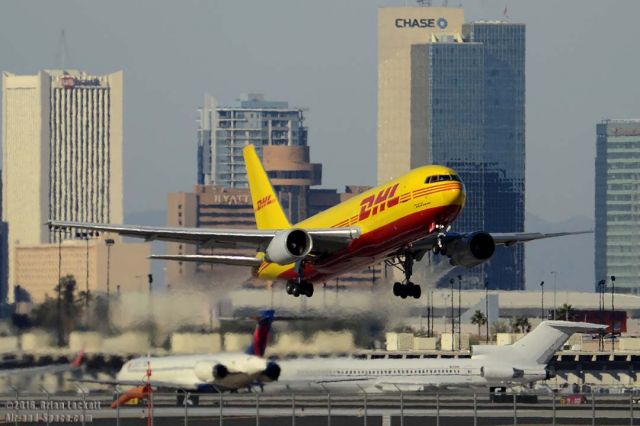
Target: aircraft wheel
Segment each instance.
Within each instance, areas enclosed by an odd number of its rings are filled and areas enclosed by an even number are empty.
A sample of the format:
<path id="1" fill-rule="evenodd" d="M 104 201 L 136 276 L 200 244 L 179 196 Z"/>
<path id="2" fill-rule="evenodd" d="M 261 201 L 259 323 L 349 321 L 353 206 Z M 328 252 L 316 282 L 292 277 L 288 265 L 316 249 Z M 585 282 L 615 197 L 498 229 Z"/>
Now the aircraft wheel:
<path id="1" fill-rule="evenodd" d="M 293 286 L 291 295 L 292 294 L 295 297 L 299 297 L 301 293 L 300 284 L 296 283 Z"/>
<path id="2" fill-rule="evenodd" d="M 401 291 L 400 296 L 402 299 L 406 299 L 409 294 L 409 290 L 410 290 L 407 285 L 401 285 Z"/>
<path id="3" fill-rule="evenodd" d="M 305 282 L 304 287 L 304 294 L 309 298 L 313 296 L 314 292 L 314 288 L 312 283 L 310 282 Z"/>
<path id="4" fill-rule="evenodd" d="M 393 286 L 393 293 L 396 297 L 401 295 L 402 291 L 402 284 L 398 282 L 395 282 Z"/>
<path id="5" fill-rule="evenodd" d="M 293 293 L 293 288 L 295 285 L 296 284 L 290 281 L 287 281 L 286 285 L 285 286 L 286 293 L 290 295 Z"/>
<path id="6" fill-rule="evenodd" d="M 440 248 L 436 245 L 435 245 L 432 250 L 435 255 L 440 254 Z"/>
<path id="7" fill-rule="evenodd" d="M 416 285 L 414 283 L 411 287 L 411 294 L 415 299 L 419 299 L 421 296 L 421 289 L 420 285 Z"/>

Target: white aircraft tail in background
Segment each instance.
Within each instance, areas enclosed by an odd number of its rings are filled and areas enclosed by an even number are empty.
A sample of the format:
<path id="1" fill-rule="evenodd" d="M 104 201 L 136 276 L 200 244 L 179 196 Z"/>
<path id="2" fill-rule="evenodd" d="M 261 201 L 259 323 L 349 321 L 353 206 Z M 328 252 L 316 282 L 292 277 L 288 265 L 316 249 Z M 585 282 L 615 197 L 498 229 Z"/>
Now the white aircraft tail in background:
<path id="1" fill-rule="evenodd" d="M 564 321 L 542 321 L 535 329 L 513 344 L 505 346 L 496 346 L 474 345 L 472 349 L 472 359 L 498 358 L 502 360 L 523 365 L 546 365 L 551 359 L 554 353 L 559 350 L 574 333 L 587 333 L 602 326 L 589 323 Z"/>

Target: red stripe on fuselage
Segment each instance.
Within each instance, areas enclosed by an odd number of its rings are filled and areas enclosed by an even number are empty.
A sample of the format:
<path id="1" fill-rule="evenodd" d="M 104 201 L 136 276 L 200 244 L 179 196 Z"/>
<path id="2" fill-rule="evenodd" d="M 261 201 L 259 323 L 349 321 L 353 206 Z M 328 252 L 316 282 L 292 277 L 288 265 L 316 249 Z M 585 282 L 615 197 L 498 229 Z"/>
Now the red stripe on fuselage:
<path id="1" fill-rule="evenodd" d="M 344 249 L 318 261 L 316 264 L 305 264 L 304 275 L 305 279 L 312 282 L 325 281 L 337 275 L 376 263 L 386 258 L 388 254 L 397 250 L 406 245 L 430 235 L 429 229 L 433 229 L 436 223 L 440 224 L 451 223 L 457 216 L 461 209 L 461 205 L 447 205 L 417 212 L 386 225 L 366 233 L 356 239 Z M 297 273 L 291 269 L 280 274 L 279 279 L 296 279 Z"/>

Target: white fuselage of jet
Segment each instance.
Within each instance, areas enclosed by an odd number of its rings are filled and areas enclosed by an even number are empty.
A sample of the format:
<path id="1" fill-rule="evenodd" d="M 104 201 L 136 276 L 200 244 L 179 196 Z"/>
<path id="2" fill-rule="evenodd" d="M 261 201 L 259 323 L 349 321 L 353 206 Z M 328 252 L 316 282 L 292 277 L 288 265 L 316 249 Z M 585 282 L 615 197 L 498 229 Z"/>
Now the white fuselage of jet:
<path id="1" fill-rule="evenodd" d="M 422 391 L 430 388 L 487 387 L 508 387 L 545 379 L 549 375 L 544 365 L 528 365 L 506 366 L 497 360 L 461 358 L 439 358 L 393 359 L 314 358 L 278 361 L 282 371 L 278 382 L 269 386 L 273 388 L 284 386 L 293 389 L 325 389 L 333 391 L 357 391 L 364 390 L 368 392 L 403 391 Z"/>
<path id="2" fill-rule="evenodd" d="M 150 370 L 152 382 L 171 384 L 176 388 L 188 390 L 197 390 L 204 386 L 212 385 L 222 390 L 237 389 L 250 386 L 253 382 L 260 380 L 269 362 L 263 358 L 243 353 L 217 353 L 215 354 L 181 355 L 161 357 L 142 357 L 133 359 L 125 363 L 117 375 L 116 380 L 120 382 L 138 381 L 144 383 L 148 366 Z"/>

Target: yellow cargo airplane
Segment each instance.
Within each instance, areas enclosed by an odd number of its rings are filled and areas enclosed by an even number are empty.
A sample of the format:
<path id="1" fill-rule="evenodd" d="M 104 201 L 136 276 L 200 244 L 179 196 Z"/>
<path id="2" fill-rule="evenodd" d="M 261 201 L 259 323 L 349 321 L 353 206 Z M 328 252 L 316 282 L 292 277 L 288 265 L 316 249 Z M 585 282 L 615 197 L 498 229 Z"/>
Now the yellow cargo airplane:
<path id="1" fill-rule="evenodd" d="M 384 261 L 396 266 L 403 271 L 405 279 L 392 285 L 395 296 L 420 298 L 421 288 L 410 281 L 414 262 L 420 260 L 429 251 L 449 257 L 451 265 L 471 268 L 486 261 L 492 256 L 497 244 L 508 245 L 539 239 L 579 233 L 564 232 L 551 234 L 527 233 L 490 234 L 482 231 L 463 233 L 449 232 L 450 226 L 462 210 L 465 200 L 464 186 L 457 174 L 447 167 L 432 165 L 417 168 L 400 177 L 363 193 L 292 226 L 286 217 L 253 146 L 249 145 L 243 150 L 249 185 L 258 229 L 178 228 L 85 223 L 50 220 L 49 225 L 53 228 L 74 228 L 117 233 L 123 236 L 144 238 L 148 241 L 158 240 L 196 244 L 203 248 L 226 247 L 254 247 L 257 252 L 256 256 L 218 255 L 153 255 L 154 259 L 216 263 L 252 267 L 254 276 L 267 280 L 285 280 L 287 293 L 297 297 L 301 295 L 313 296 L 313 282 L 323 282 L 344 273 Z"/>

